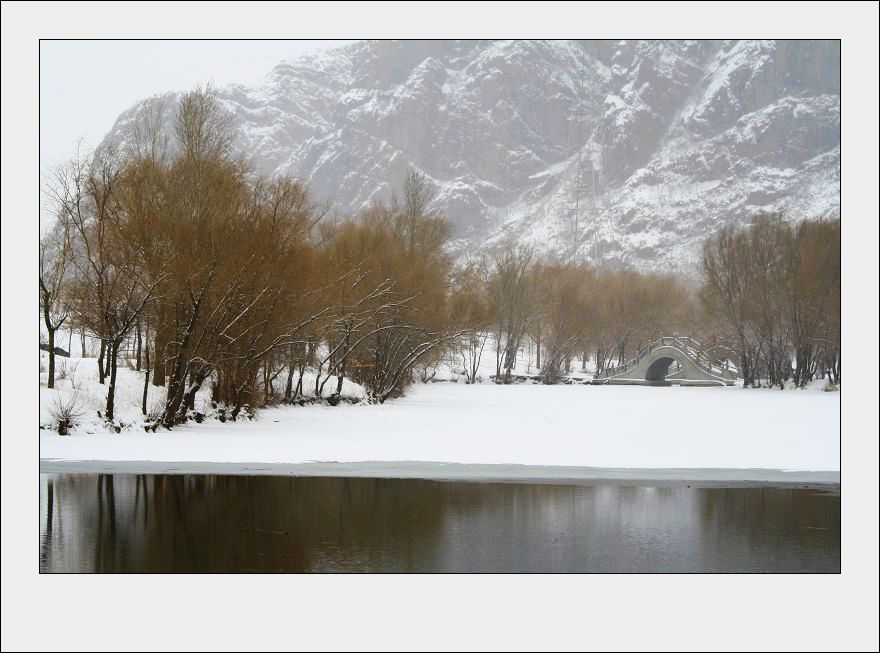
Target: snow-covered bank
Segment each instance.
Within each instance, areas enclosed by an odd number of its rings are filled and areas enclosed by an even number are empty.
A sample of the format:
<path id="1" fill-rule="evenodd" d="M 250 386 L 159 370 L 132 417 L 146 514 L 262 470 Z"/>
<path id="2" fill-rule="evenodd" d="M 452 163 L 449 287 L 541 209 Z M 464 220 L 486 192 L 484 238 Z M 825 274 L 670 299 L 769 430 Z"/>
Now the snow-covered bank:
<path id="1" fill-rule="evenodd" d="M 731 388 L 686 388 L 666 387 L 427 384 L 414 386 L 408 397 L 382 405 L 284 407 L 262 410 L 255 421 L 231 424 L 205 422 L 153 434 L 125 430 L 120 434 L 75 434 L 66 438 L 44 430 L 40 436 L 40 458 L 62 461 L 116 461 L 278 463 L 396 461 L 609 468 L 779 470 L 838 472 L 840 394 L 815 391 L 772 391 Z"/>
<path id="2" fill-rule="evenodd" d="M 52 415 L 53 409 L 59 402 L 70 401 L 76 394 L 82 415 L 73 431 L 88 434 L 114 432 L 100 416 L 105 409 L 107 386 L 98 382 L 98 363 L 96 358 L 56 358 L 55 390 L 46 388 L 47 374 L 47 353 L 40 352 L 41 371 L 40 376 L 40 424 L 43 429 L 53 430 L 57 428 L 57 419 Z M 144 422 L 149 420 L 142 413 L 142 399 L 145 373 L 136 371 L 120 363 L 117 375 L 115 403 L 115 422 L 122 431 L 142 431 Z M 147 411 L 157 416 L 161 413 L 166 397 L 166 388 L 148 384 Z M 204 413 L 210 413 L 210 390 L 206 382 L 196 394 L 195 408 Z M 354 399 L 365 399 L 365 394 L 361 386 L 345 378 L 342 395 Z M 313 395 L 316 376 L 312 370 L 307 370 L 303 376 L 304 392 L 307 396 Z M 327 385 L 335 389 L 336 377 L 331 375 Z M 283 379 L 275 384 L 283 383 Z"/>

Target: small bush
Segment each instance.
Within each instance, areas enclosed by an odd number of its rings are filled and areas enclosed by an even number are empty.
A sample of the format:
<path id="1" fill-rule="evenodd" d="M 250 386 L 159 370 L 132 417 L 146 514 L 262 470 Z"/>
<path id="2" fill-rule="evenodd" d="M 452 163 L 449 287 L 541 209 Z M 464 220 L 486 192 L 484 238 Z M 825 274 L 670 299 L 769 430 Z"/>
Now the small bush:
<path id="1" fill-rule="evenodd" d="M 77 378 L 78 363 L 72 363 L 67 366 L 67 375 L 70 382 L 70 386 L 74 389 L 78 389 L 78 376 Z"/>
<path id="2" fill-rule="evenodd" d="M 149 404 L 146 416 L 146 421 L 154 423 L 158 422 L 164 411 L 164 401 L 155 398 Z"/>
<path id="3" fill-rule="evenodd" d="M 77 391 L 64 395 L 58 392 L 48 409 L 49 414 L 57 425 L 57 430 L 59 435 L 69 435 L 69 431 L 86 412 L 88 409 L 88 401 L 86 397 Z"/>

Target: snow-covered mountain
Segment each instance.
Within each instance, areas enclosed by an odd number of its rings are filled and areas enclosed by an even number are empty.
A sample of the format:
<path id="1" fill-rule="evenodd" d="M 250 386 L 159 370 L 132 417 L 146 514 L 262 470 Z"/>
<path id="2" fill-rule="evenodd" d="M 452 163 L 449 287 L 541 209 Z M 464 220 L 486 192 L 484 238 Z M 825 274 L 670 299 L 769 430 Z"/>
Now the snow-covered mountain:
<path id="1" fill-rule="evenodd" d="M 454 222 L 457 245 L 463 251 L 513 238 L 534 244 L 540 251 L 647 269 L 690 269 L 698 254 L 698 243 L 722 224 L 747 222 L 756 211 L 783 208 L 795 219 L 840 215 L 840 49 L 837 41 L 382 41 L 362 42 L 279 63 L 259 85 L 222 87 L 220 97 L 236 118 L 237 148 L 263 173 L 287 172 L 307 181 L 318 198 L 330 200 L 340 215 L 352 213 L 396 189 L 411 166 L 422 170 L 436 185 L 436 206 Z M 122 115 L 107 138 L 121 140 L 139 104 Z M 173 105 L 177 92 L 164 97 Z"/>

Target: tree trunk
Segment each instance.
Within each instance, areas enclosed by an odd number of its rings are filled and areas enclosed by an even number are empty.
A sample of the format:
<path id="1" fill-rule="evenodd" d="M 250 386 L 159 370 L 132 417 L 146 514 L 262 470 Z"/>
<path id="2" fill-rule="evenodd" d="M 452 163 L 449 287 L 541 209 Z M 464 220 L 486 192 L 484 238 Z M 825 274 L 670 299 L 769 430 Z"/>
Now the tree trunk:
<path id="1" fill-rule="evenodd" d="M 184 413 L 185 415 L 186 410 L 195 410 L 194 405 L 196 395 L 208 374 L 206 370 L 204 368 L 189 372 L 189 387 L 187 387 L 183 402 L 182 403 L 185 408 Z"/>
<path id="2" fill-rule="evenodd" d="M 142 345 L 142 338 L 140 320 L 138 320 L 136 324 L 136 370 L 141 372 Z"/>
<path id="3" fill-rule="evenodd" d="M 109 381 L 106 405 L 105 416 L 108 421 L 112 422 L 114 418 L 114 409 L 115 387 L 117 372 L 117 362 L 118 350 L 121 343 L 111 341 L 111 345 L 106 352 L 107 356 L 107 363 L 109 367 Z"/>
<path id="4" fill-rule="evenodd" d="M 294 362 L 291 360 L 289 364 L 289 369 L 286 382 L 284 394 L 283 402 L 287 404 L 291 403 L 292 399 L 293 377 L 295 371 L 294 368 Z"/>
<path id="5" fill-rule="evenodd" d="M 345 376 L 345 363 L 344 360 L 339 371 L 338 369 L 337 384 L 336 391 L 335 393 L 337 397 L 341 396 L 342 389 Z"/>
<path id="6" fill-rule="evenodd" d="M 323 366 L 323 362 L 319 360 L 316 372 L 315 387 L 315 397 L 317 398 L 321 396 L 320 393 L 322 385 L 321 382 L 321 378 Z"/>
<path id="7" fill-rule="evenodd" d="M 294 398 L 303 395 L 303 380 L 306 364 L 304 360 L 298 367 L 298 376 L 297 383 L 292 396 Z"/>
<path id="8" fill-rule="evenodd" d="M 346 370 L 347 357 L 349 352 L 350 340 L 350 333 L 346 335 L 345 342 L 345 354 L 341 361 L 337 370 L 337 384 L 336 393 L 337 398 L 341 396 Z"/>
<path id="9" fill-rule="evenodd" d="M 106 344 L 103 338 L 100 341 L 100 348 L 98 360 L 99 382 L 102 384 L 104 384 L 107 372 L 107 368 L 105 365 L 106 349 Z"/>
<path id="10" fill-rule="evenodd" d="M 150 361 L 150 353 L 149 340 L 147 337 L 147 344 L 144 350 L 145 360 L 145 376 L 142 395 L 142 413 L 145 417 L 147 414 L 147 404 L 148 388 L 150 380 L 150 374 L 151 370 Z"/>
<path id="11" fill-rule="evenodd" d="M 541 370 L 541 339 L 539 334 L 536 341 L 536 367 Z"/>
<path id="12" fill-rule="evenodd" d="M 50 389 L 54 388 L 55 364 L 55 357 L 54 346 L 55 340 L 55 333 L 54 329 L 49 328 L 48 331 L 49 362 L 48 367 L 48 372 L 47 387 Z"/>
<path id="13" fill-rule="evenodd" d="M 160 338 L 160 329 L 157 327 L 154 338 L 153 357 L 154 355 L 153 378 L 152 385 L 159 387 L 165 387 L 165 372 L 166 374 L 162 345 Z"/>
<path id="14" fill-rule="evenodd" d="M 502 352 L 500 348 L 501 338 L 501 332 L 500 328 L 495 337 L 496 363 L 496 368 L 495 383 L 502 383 L 501 372 L 501 360 Z"/>

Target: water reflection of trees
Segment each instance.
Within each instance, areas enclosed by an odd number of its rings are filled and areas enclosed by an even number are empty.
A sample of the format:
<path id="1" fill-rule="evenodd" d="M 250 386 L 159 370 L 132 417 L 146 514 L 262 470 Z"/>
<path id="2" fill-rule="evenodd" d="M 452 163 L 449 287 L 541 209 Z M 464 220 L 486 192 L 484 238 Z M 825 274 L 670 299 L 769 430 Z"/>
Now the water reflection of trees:
<path id="1" fill-rule="evenodd" d="M 799 570 L 805 564 L 814 568 L 839 567 L 839 498 L 814 496 L 810 492 L 765 488 L 705 489 L 523 484 L 449 483 L 419 480 L 188 475 L 58 475 L 41 476 L 41 571 L 201 572 L 356 571 L 671 571 Z"/>
<path id="2" fill-rule="evenodd" d="M 255 476 L 116 475 L 61 475 L 49 478 L 44 485 L 41 564 L 46 570 L 89 571 L 167 572 L 303 571 L 311 569 L 314 561 L 330 550 L 335 560 L 320 559 L 322 569 L 397 570 L 402 549 L 431 546 L 448 510 L 474 508 L 485 500 L 481 492 L 453 491 L 454 485 L 426 481 L 407 481 L 403 492 L 399 481 L 382 479 L 308 478 Z M 55 515 L 62 509 L 77 530 L 68 537 Z M 79 560 L 79 566 L 72 570 L 67 561 Z"/>
<path id="3" fill-rule="evenodd" d="M 713 526 L 710 530 L 729 529 L 744 529 L 760 531 L 776 530 L 789 531 L 826 530 L 839 536 L 840 516 L 838 495 L 794 489 L 757 487 L 753 488 L 706 488 L 700 491 L 701 515 L 704 522 Z M 816 500 L 803 501 L 804 492 L 815 495 Z"/>
<path id="4" fill-rule="evenodd" d="M 754 488 L 710 488 L 700 491 L 701 553 L 708 560 L 721 546 L 740 552 L 739 566 L 758 566 L 766 552 L 787 551 L 788 555 L 779 557 L 775 571 L 786 572 L 814 570 L 840 571 L 840 496 L 807 490 L 758 487 Z M 730 568 L 717 570 L 734 571 Z"/>

